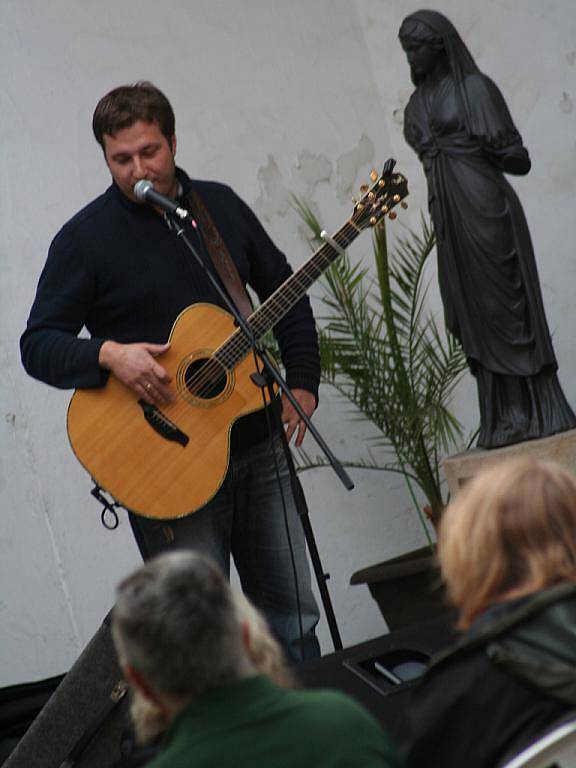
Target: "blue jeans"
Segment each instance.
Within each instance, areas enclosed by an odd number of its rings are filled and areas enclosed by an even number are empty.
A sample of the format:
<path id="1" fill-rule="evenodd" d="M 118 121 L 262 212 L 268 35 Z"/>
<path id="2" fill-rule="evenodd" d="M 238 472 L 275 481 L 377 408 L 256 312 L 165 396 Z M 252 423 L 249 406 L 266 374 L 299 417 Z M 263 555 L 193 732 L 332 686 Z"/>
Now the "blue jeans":
<path id="1" fill-rule="evenodd" d="M 270 442 L 266 440 L 230 459 L 230 466 L 222 486 L 212 501 L 192 515 L 176 520 L 158 521 L 132 516 L 131 521 L 141 552 L 145 558 L 173 548 L 192 548 L 207 554 L 217 561 L 229 577 L 231 553 L 245 594 L 264 614 L 271 629 L 291 659 L 296 661 L 317 656 L 320 652 L 314 629 L 319 619 L 318 607 L 312 591 L 303 527 L 297 513 L 290 485 L 289 473 L 280 438 L 275 436 L 273 443 L 285 502 L 285 513 Z M 302 637 L 300 628 L 299 613 L 302 621 Z M 292 547 L 295 569 L 291 559 Z"/>

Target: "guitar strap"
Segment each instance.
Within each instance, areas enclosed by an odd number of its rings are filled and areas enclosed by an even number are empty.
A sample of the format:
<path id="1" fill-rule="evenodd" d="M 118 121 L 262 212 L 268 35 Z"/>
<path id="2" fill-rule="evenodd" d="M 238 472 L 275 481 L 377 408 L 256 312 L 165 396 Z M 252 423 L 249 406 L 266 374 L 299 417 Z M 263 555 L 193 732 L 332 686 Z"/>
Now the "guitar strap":
<path id="1" fill-rule="evenodd" d="M 243 317 L 247 318 L 253 311 L 252 304 L 233 260 L 226 245 L 216 227 L 211 216 L 199 194 L 193 189 L 186 195 L 186 201 L 199 225 L 200 230 L 206 244 L 206 247 L 215 268 L 230 297 Z"/>

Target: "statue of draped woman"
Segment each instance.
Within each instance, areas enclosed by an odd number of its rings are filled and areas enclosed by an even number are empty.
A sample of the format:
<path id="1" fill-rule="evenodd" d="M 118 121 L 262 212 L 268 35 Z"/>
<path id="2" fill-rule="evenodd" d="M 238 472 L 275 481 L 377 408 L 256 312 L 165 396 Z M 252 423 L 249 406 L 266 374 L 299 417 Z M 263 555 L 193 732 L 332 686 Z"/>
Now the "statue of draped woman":
<path id="1" fill-rule="evenodd" d="M 576 427 L 576 418 L 563 393 L 557 377 L 557 364 L 545 315 L 531 238 L 521 203 L 504 174 L 527 175 L 532 164 L 499 89 L 477 66 L 452 23 L 439 12 L 424 10 L 407 16 L 400 27 L 399 37 L 408 60 L 415 89 L 404 111 L 404 136 L 422 162 L 428 184 L 428 203 L 437 238 L 438 274 L 447 328 L 461 343 L 478 388 L 481 421 L 478 446 L 492 448 L 555 434 Z"/>

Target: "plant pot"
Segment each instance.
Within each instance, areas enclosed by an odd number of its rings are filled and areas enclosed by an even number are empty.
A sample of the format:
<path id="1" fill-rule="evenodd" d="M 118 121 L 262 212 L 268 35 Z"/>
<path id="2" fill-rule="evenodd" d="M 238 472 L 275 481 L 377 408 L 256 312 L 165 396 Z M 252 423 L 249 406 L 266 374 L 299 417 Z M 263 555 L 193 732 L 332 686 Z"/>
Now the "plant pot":
<path id="1" fill-rule="evenodd" d="M 428 546 L 358 571 L 351 576 L 350 584 L 367 584 L 371 594 L 377 603 L 390 631 L 396 630 L 440 615 L 450 610 L 445 597 L 445 591 L 436 557 Z"/>

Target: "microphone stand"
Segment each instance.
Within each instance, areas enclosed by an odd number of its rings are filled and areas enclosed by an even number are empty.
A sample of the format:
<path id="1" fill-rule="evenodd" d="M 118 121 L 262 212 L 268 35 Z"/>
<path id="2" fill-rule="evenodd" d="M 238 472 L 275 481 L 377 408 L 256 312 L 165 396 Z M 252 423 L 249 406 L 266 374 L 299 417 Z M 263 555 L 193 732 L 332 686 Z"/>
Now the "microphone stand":
<path id="1" fill-rule="evenodd" d="M 182 213 L 170 210 L 167 214 L 174 226 L 173 230 L 184 244 L 213 286 L 237 324 L 249 342 L 254 353 L 263 364 L 266 375 L 253 374 L 252 379 L 256 386 L 267 387 L 270 393 L 270 401 L 274 405 L 275 396 L 273 386 L 273 381 L 291 403 L 326 456 L 333 469 L 347 490 L 353 489 L 354 485 L 346 472 L 300 405 L 273 363 L 266 350 L 255 337 L 251 328 L 191 242 L 184 229 Z M 315 540 L 302 487 L 296 472 L 291 453 L 277 409 L 273 408 L 280 426 L 280 432 L 289 470 L 293 495 L 298 513 L 301 521 L 333 644 L 336 651 L 341 650 L 343 646 L 327 586 L 328 574 L 324 572 Z M 188 214 L 188 219 L 201 237 L 195 220 Z"/>

